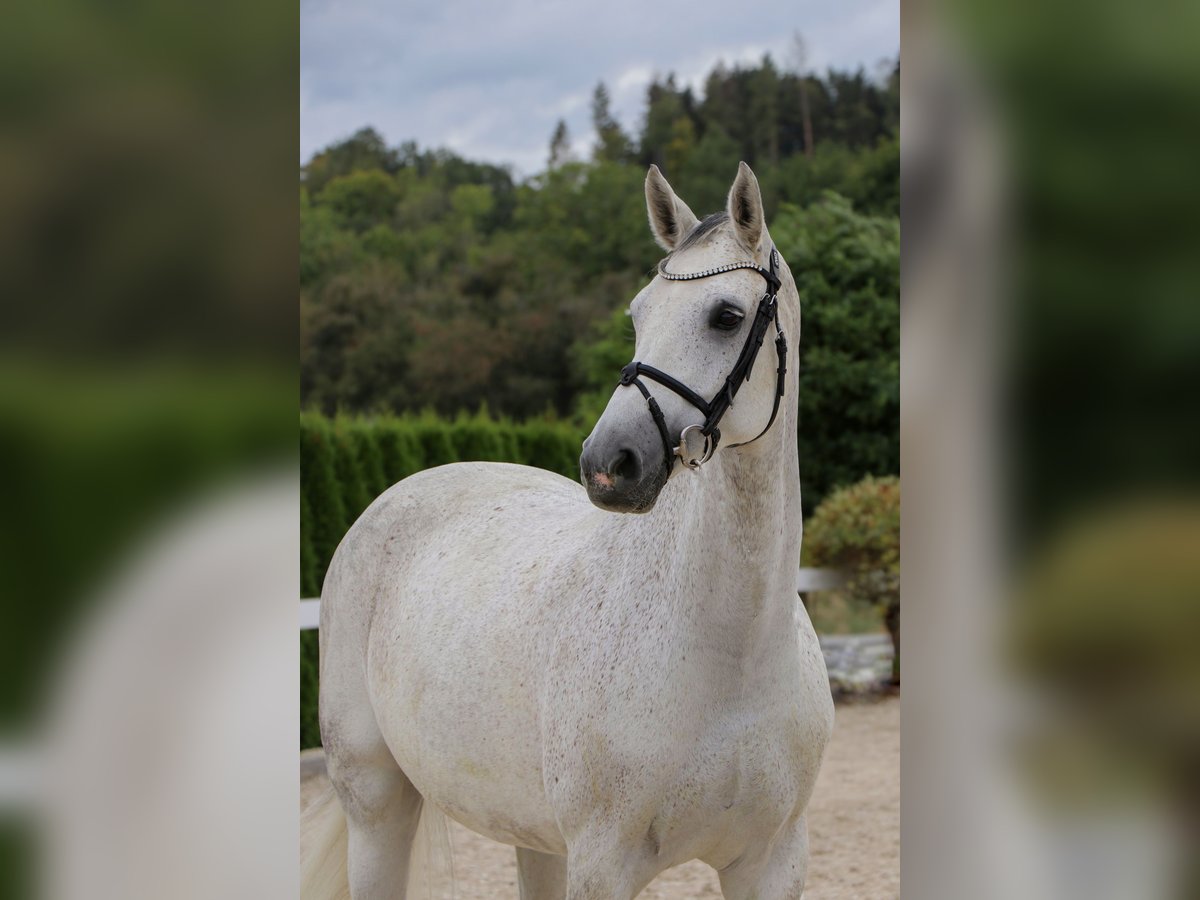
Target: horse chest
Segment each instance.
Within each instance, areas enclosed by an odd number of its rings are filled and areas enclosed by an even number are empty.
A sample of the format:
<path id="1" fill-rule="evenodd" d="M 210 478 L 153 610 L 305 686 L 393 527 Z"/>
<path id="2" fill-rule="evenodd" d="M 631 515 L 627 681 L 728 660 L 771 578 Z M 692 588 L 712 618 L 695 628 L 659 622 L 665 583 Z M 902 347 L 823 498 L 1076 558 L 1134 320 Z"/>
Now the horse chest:
<path id="1" fill-rule="evenodd" d="M 793 697 L 762 697 L 733 705 L 683 703 L 670 689 L 652 694 L 596 693 L 593 706 L 586 704 L 555 718 L 548 735 L 546 770 L 550 799 L 563 823 L 607 821 L 624 830 L 640 833 L 655 856 L 682 861 L 695 856 L 735 859 L 744 843 L 763 830 L 767 836 L 792 814 L 806 790 L 803 782 L 807 764 L 803 726 Z M 609 702 L 623 696 L 621 705 Z"/>

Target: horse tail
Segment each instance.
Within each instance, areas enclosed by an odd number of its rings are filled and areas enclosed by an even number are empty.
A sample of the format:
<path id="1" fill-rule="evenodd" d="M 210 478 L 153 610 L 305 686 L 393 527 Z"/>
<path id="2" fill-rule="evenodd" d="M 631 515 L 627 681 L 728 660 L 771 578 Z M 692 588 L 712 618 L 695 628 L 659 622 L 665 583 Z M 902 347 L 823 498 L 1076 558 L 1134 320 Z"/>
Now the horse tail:
<path id="1" fill-rule="evenodd" d="M 347 827 L 346 818 L 334 789 L 330 787 L 301 813 L 300 824 L 301 848 L 300 893 L 302 900 L 350 900 L 347 866 Z"/>
<path id="2" fill-rule="evenodd" d="M 331 785 L 302 811 L 300 819 L 301 852 L 300 871 L 300 900 L 350 900 L 347 866 L 348 833 L 346 817 Z M 457 885 L 447 816 L 431 804 L 424 803 L 420 817 L 420 824 L 411 848 L 407 896 L 419 900 L 430 898 L 457 898 Z"/>
<path id="3" fill-rule="evenodd" d="M 457 900 L 457 883 L 454 869 L 452 845 L 447 816 L 429 802 L 424 802 L 419 826 L 411 852 L 407 896 L 413 900 L 440 900 L 444 898 Z"/>

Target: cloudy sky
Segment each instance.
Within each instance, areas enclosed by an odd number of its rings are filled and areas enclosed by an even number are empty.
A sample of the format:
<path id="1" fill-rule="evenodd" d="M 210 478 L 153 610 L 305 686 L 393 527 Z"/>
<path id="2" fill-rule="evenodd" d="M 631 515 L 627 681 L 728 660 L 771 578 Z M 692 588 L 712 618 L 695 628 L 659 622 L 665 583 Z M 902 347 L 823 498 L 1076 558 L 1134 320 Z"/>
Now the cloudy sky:
<path id="1" fill-rule="evenodd" d="M 307 161 L 316 150 L 371 124 L 393 145 L 412 138 L 423 147 L 444 146 L 474 160 L 511 164 L 519 175 L 530 175 L 544 167 L 550 136 L 559 117 L 567 122 L 577 152 L 584 156 L 591 144 L 590 97 L 599 79 L 608 84 L 616 116 L 629 131 L 636 128 L 644 111 L 645 89 L 653 76 L 674 72 L 678 81 L 702 88 L 704 77 L 718 61 L 754 63 L 767 51 L 782 69 L 793 65 L 793 33 L 804 34 L 810 70 L 864 68 L 871 74 L 899 52 L 899 0 L 762 0 L 753 4 L 699 0 L 601 0 L 594 2 L 555 0 L 408 0 L 301 0 L 301 162 Z"/>

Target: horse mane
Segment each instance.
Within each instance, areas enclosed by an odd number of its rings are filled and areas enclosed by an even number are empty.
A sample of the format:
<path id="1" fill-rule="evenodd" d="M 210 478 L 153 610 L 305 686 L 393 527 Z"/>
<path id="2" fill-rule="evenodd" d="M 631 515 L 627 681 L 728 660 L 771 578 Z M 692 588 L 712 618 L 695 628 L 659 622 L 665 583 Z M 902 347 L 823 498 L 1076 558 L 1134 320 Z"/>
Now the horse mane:
<path id="1" fill-rule="evenodd" d="M 697 245 L 707 236 L 724 224 L 729 223 L 729 215 L 727 211 L 721 211 L 708 215 L 695 226 L 674 249 L 667 258 Z"/>

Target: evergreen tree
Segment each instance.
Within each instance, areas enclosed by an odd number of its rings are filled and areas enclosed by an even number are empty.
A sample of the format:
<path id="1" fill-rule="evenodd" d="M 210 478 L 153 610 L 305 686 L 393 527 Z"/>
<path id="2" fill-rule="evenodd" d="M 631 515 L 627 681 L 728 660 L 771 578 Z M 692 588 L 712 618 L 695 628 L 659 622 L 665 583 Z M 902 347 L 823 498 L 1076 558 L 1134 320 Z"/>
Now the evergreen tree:
<path id="1" fill-rule="evenodd" d="M 597 135 L 597 143 L 594 153 L 595 160 L 622 163 L 629 161 L 631 154 L 630 142 L 618 123 L 613 117 L 610 110 L 610 98 L 607 88 L 601 80 L 594 90 L 592 101 L 592 122 Z"/>
<path id="2" fill-rule="evenodd" d="M 754 71 L 750 94 L 750 109 L 753 126 L 752 138 L 754 155 L 753 162 L 775 165 L 779 159 L 779 125 L 779 76 L 769 55 L 764 55 L 760 67 Z"/>
<path id="3" fill-rule="evenodd" d="M 549 170 L 558 169 L 571 160 L 570 138 L 567 126 L 564 120 L 560 119 L 557 124 L 550 141 L 548 164 Z"/>
<path id="4" fill-rule="evenodd" d="M 670 74 L 664 83 L 653 80 L 647 90 L 647 109 L 639 156 L 640 162 L 644 165 L 654 164 L 670 171 L 668 160 L 668 150 L 677 133 L 676 121 L 685 117 L 681 94 L 676 87 L 674 75 Z"/>
<path id="5" fill-rule="evenodd" d="M 663 151 L 663 157 L 668 171 L 676 173 L 682 172 L 696 143 L 695 129 L 691 119 L 685 115 L 681 115 L 672 122 L 669 142 Z"/>
<path id="6" fill-rule="evenodd" d="M 814 139 L 809 98 L 809 82 L 807 46 L 801 32 L 797 31 L 793 33 L 792 56 L 793 66 L 797 77 L 796 82 L 798 89 L 798 106 L 801 119 L 802 135 L 802 146 L 805 156 L 811 158 L 813 154 Z"/>

